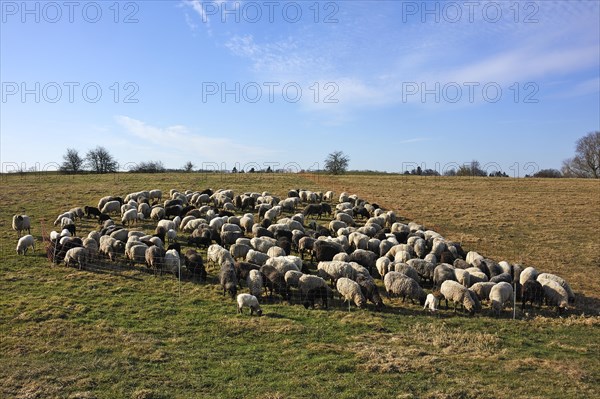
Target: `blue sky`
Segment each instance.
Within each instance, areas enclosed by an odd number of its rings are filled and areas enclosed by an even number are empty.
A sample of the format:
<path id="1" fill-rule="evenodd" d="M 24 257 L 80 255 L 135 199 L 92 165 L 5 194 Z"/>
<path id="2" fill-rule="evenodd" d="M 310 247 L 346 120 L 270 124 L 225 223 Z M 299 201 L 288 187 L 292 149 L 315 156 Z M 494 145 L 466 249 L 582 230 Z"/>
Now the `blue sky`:
<path id="1" fill-rule="evenodd" d="M 2 1 L 0 76 L 2 84 L 0 154 L 3 171 L 14 170 L 15 165 L 53 170 L 69 146 L 83 153 L 99 144 L 108 148 L 125 170 L 131 163 L 160 159 L 166 167 L 179 168 L 189 159 L 198 167 L 230 169 L 251 163 L 291 168 L 316 169 L 330 151 L 341 150 L 351 157 L 350 168 L 399 172 L 418 166 L 440 170 L 475 159 L 493 169 L 497 165 L 511 175 L 521 175 L 545 168 L 560 168 L 562 160 L 573 155 L 575 141 L 588 132 L 600 129 L 600 1 L 453 2 L 389 1 L 300 1 L 292 2 L 244 1 L 158 1 L 118 2 L 40 2 Z"/>

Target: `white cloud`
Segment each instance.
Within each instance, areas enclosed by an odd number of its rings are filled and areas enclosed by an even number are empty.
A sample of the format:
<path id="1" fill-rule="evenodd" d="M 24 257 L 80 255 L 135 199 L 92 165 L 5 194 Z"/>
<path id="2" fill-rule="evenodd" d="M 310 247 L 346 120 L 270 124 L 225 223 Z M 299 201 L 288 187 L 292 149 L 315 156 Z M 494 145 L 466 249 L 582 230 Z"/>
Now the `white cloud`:
<path id="1" fill-rule="evenodd" d="M 149 125 L 142 121 L 126 116 L 115 116 L 116 122 L 135 140 L 131 141 L 132 148 L 144 147 L 144 157 L 155 158 L 164 162 L 170 161 L 174 163 L 171 167 L 178 167 L 190 158 L 196 161 L 220 163 L 224 162 L 232 164 L 236 162 L 259 162 L 264 160 L 268 157 L 277 154 L 276 150 L 248 145 L 228 138 L 204 136 L 192 132 L 188 127 L 181 125 L 176 125 L 165 127 L 158 127 Z"/>

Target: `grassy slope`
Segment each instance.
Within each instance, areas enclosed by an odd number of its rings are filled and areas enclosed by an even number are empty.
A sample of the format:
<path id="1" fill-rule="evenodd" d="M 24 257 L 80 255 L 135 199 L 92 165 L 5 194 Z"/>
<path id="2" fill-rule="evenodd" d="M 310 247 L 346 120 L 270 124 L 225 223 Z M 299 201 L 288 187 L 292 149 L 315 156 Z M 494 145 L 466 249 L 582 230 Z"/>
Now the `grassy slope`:
<path id="1" fill-rule="evenodd" d="M 0 397 L 93 397 L 104 398 L 127 397 L 259 397 L 263 398 L 292 397 L 417 397 L 592 397 L 600 386 L 599 318 L 575 316 L 564 319 L 545 317 L 516 321 L 481 316 L 472 318 L 445 313 L 439 319 L 423 315 L 418 306 L 393 302 L 386 312 L 344 311 L 338 304 L 331 311 L 306 311 L 303 307 L 267 303 L 263 319 L 236 316 L 234 302 L 221 296 L 216 284 L 183 283 L 179 297 L 177 282 L 171 277 L 157 277 L 133 270 L 81 271 L 49 266 L 38 250 L 35 256 L 17 257 L 14 251 L 16 239 L 10 228 L 10 217 L 17 212 L 27 212 L 35 222 L 46 218 L 48 226 L 62 210 L 94 203 L 102 196 L 152 188 L 231 188 L 237 191 L 265 189 L 282 196 L 291 187 L 346 190 L 398 210 L 401 216 L 429 225 L 487 256 L 530 264 L 565 276 L 580 295 L 577 312 L 598 312 L 600 282 L 596 273 L 600 257 L 599 242 L 591 233 L 600 230 L 600 182 L 568 180 L 423 179 L 398 176 L 290 176 L 274 175 L 214 176 L 173 174 L 161 175 L 80 176 L 73 178 L 61 176 L 2 176 L 0 219 L 2 264 L 0 268 Z M 35 223 L 33 234 L 39 238 L 41 228 Z M 82 229 L 86 232 L 95 225 L 86 223 Z"/>

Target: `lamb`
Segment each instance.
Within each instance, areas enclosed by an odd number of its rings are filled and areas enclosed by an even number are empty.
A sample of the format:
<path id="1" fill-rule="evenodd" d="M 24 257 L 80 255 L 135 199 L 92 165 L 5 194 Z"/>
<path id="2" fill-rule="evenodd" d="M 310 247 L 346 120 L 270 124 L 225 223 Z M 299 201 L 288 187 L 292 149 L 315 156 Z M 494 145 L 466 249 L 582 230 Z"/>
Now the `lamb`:
<path id="1" fill-rule="evenodd" d="M 526 302 L 530 302 L 533 308 L 534 303 L 537 303 L 539 308 L 541 308 L 544 297 L 544 290 L 542 286 L 539 281 L 533 280 L 528 280 L 521 286 L 521 296 L 522 304 L 521 309 L 524 310 Z"/>
<path id="2" fill-rule="evenodd" d="M 14 215 L 12 221 L 12 227 L 17 233 L 19 238 L 20 236 L 21 238 L 21 233 L 23 230 L 27 230 L 28 234 L 31 234 L 30 227 L 30 220 L 29 216 L 22 214 L 24 215 Z"/>
<path id="3" fill-rule="evenodd" d="M 250 270 L 246 279 L 247 285 L 251 294 L 257 298 L 261 296 L 263 288 L 263 280 L 261 272 L 258 270 Z"/>
<path id="4" fill-rule="evenodd" d="M 489 296 L 491 303 L 492 311 L 499 317 L 502 309 L 503 309 L 506 302 L 512 301 L 513 294 L 513 290 L 511 284 L 504 282 L 499 282 L 492 287 Z"/>
<path id="5" fill-rule="evenodd" d="M 256 296 L 249 294 L 244 293 L 237 296 L 237 310 L 239 314 L 243 314 L 243 308 L 247 306 L 250 310 L 250 315 L 256 313 L 259 317 L 262 316 L 262 309 L 261 309 Z"/>
<path id="6" fill-rule="evenodd" d="M 427 295 L 424 305 L 423 309 L 427 309 L 428 308 L 430 313 L 435 313 L 438 311 L 439 305 L 439 299 L 433 294 L 431 293 Z"/>
<path id="7" fill-rule="evenodd" d="M 237 295 L 237 288 L 238 282 L 233 262 L 225 261 L 221 266 L 219 276 L 220 283 L 223 290 L 223 297 L 228 291 L 232 299 Z"/>
<path id="8" fill-rule="evenodd" d="M 552 280 L 546 279 L 542 279 L 539 281 L 542 286 L 544 291 L 544 296 L 546 300 L 548 305 L 553 306 L 557 306 L 557 313 L 560 314 L 564 310 L 568 310 L 568 300 L 569 300 L 567 292 L 558 282 Z"/>
<path id="9" fill-rule="evenodd" d="M 88 250 L 83 247 L 75 247 L 77 248 L 72 248 L 67 251 L 64 260 L 66 267 L 74 267 L 76 264 L 80 270 L 88 264 L 89 254 Z"/>
<path id="10" fill-rule="evenodd" d="M 490 296 L 490 292 L 492 288 L 492 287 L 497 284 L 493 282 L 478 282 L 474 284 L 469 288 L 477 295 L 477 296 L 480 301 L 489 300 Z"/>
<path id="11" fill-rule="evenodd" d="M 456 307 L 458 303 L 462 304 L 464 308 L 468 311 L 470 315 L 473 315 L 475 311 L 475 303 L 469 294 L 468 289 L 459 283 L 451 280 L 446 280 L 441 285 L 440 292 L 442 296 L 446 299 L 446 307 L 448 307 L 448 300 L 454 302 L 454 312 L 456 312 Z"/>
<path id="12" fill-rule="evenodd" d="M 16 249 L 17 254 L 20 255 L 25 255 L 29 247 L 31 247 L 34 252 L 35 250 L 35 241 L 33 236 L 29 234 L 19 238 Z"/>
<path id="13" fill-rule="evenodd" d="M 568 295 L 568 297 L 569 303 L 574 303 L 575 301 L 575 295 L 573 291 L 567 282 L 562 278 L 556 275 L 548 273 L 542 273 L 537 276 L 537 281 L 546 280 L 551 280 L 556 282 L 564 288 Z"/>
<path id="14" fill-rule="evenodd" d="M 344 300 L 344 302 L 348 302 L 349 311 L 351 302 L 354 302 L 357 307 L 360 308 L 364 307 L 366 303 L 366 300 L 364 296 L 358 283 L 346 277 L 342 277 L 337 280 L 336 284 L 336 288 L 338 292 Z"/>

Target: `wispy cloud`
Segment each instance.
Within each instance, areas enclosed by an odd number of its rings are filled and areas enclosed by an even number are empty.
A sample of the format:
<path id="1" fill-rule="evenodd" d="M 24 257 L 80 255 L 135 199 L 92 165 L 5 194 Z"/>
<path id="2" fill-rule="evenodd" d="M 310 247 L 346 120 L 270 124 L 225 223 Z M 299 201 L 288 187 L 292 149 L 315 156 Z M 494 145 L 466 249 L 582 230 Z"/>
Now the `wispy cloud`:
<path id="1" fill-rule="evenodd" d="M 144 157 L 149 152 L 158 159 L 171 159 L 181 162 L 185 157 L 196 160 L 200 159 L 204 162 L 230 163 L 241 162 L 259 162 L 270 156 L 276 155 L 276 151 L 266 148 L 248 145 L 229 139 L 202 135 L 194 133 L 190 128 L 182 125 L 176 125 L 165 127 L 152 126 L 142 121 L 126 116 L 115 116 L 116 122 L 135 140 L 132 144 L 132 148 L 145 147 Z"/>

